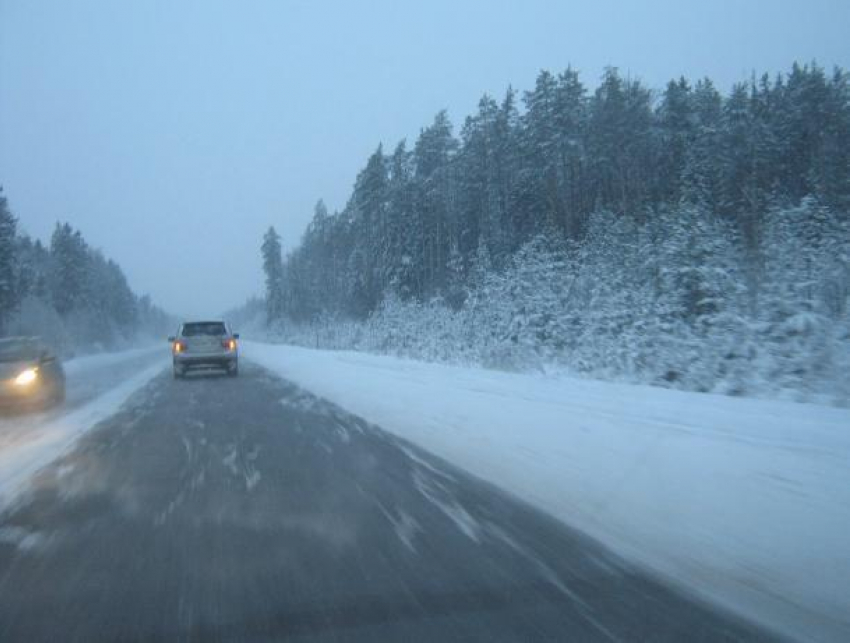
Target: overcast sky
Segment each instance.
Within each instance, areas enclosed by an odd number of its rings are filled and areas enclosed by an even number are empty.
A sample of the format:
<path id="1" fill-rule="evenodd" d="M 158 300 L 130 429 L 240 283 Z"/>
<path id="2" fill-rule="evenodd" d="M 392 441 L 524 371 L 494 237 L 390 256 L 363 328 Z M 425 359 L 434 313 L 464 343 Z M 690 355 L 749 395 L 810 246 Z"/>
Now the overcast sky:
<path id="1" fill-rule="evenodd" d="M 67 220 L 124 268 L 133 287 L 179 315 L 214 315 L 263 289 L 258 247 L 264 230 L 274 223 L 288 248 L 296 244 L 320 196 L 332 210 L 343 207 L 357 172 L 380 141 L 391 147 L 402 137 L 412 141 L 438 110 L 446 107 L 457 126 L 485 92 L 501 96 L 508 85 L 529 90 L 540 68 L 558 72 L 571 63 L 593 87 L 605 66 L 613 65 L 659 89 L 673 76 L 711 77 L 723 91 L 756 71 L 785 71 L 795 59 L 850 68 L 850 0 L 758 0 L 687 2 L 683 0 L 585 1 L 484 0 L 352 1 L 82 1 L 0 0 L 0 181 L 23 230 L 46 241 L 56 221 Z"/>

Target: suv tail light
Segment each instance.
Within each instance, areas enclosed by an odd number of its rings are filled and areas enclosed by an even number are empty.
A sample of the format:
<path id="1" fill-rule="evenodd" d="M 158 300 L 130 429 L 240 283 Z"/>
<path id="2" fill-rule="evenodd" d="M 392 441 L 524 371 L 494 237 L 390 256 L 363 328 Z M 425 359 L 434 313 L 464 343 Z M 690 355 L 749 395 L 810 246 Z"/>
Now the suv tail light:
<path id="1" fill-rule="evenodd" d="M 186 344 L 180 341 L 175 341 L 173 344 L 173 352 L 176 353 L 180 353 L 185 351 L 186 349 Z"/>
<path id="2" fill-rule="evenodd" d="M 227 339 L 222 341 L 222 346 L 227 350 L 234 351 L 237 347 L 237 343 L 235 339 Z"/>

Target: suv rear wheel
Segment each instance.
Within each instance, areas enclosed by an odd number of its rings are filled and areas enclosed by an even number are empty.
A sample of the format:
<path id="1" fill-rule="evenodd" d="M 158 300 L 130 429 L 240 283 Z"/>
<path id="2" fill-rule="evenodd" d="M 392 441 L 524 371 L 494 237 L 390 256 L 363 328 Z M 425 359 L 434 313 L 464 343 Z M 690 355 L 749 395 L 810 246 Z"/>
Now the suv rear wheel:
<path id="1" fill-rule="evenodd" d="M 239 371 L 238 366 L 238 362 L 234 362 L 230 367 L 227 372 L 227 373 L 229 377 L 237 377 Z"/>
<path id="2" fill-rule="evenodd" d="M 183 369 L 176 366 L 176 365 L 174 366 L 173 367 L 173 378 L 176 379 L 181 379 L 183 378 L 185 374 Z"/>

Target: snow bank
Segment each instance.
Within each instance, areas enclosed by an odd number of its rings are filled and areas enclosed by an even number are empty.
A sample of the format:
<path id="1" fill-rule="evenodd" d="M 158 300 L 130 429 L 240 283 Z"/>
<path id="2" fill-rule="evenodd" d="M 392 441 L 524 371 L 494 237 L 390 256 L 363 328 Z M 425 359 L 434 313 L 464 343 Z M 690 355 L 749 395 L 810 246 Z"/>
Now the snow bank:
<path id="1" fill-rule="evenodd" d="M 73 358 L 63 362 L 63 367 L 67 376 L 71 377 L 97 369 L 102 369 L 132 361 L 140 358 L 158 353 L 164 355 L 169 354 L 163 341 L 156 344 L 124 351 L 93 354 Z"/>
<path id="2" fill-rule="evenodd" d="M 48 415 L 45 422 L 33 424 L 14 441 L 3 444 L 0 450 L 0 510 L 7 508 L 22 490 L 32 475 L 68 450 L 81 435 L 98 423 L 115 413 L 131 395 L 164 369 L 165 363 L 160 363 L 148 367 L 81 406 L 67 413 L 54 417 Z M 94 367 L 96 363 L 101 366 L 114 364 L 143 355 L 144 350 L 83 358 L 66 363 L 66 372 L 72 374 L 80 370 Z"/>
<path id="3" fill-rule="evenodd" d="M 529 502 L 678 583 L 743 614 L 798 638 L 812 640 L 850 640 L 850 411 L 818 405 L 698 394 L 641 386 L 470 369 L 350 352 L 335 352 L 244 342 L 244 356 Z"/>

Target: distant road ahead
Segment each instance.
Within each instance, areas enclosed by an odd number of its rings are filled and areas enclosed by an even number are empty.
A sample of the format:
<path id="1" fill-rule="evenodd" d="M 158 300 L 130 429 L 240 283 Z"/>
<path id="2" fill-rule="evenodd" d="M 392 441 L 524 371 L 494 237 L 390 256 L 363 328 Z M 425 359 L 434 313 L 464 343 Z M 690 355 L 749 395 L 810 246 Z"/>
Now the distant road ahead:
<path id="1" fill-rule="evenodd" d="M 82 439 L 75 450 L 38 476 L 27 499 L 0 520 L 0 641 L 198 640 L 423 641 L 709 641 L 770 640 L 770 636 L 668 588 L 555 521 L 376 428 L 247 363 L 238 379 L 214 376 L 175 381 L 163 374 L 138 393 L 124 409 Z"/>

